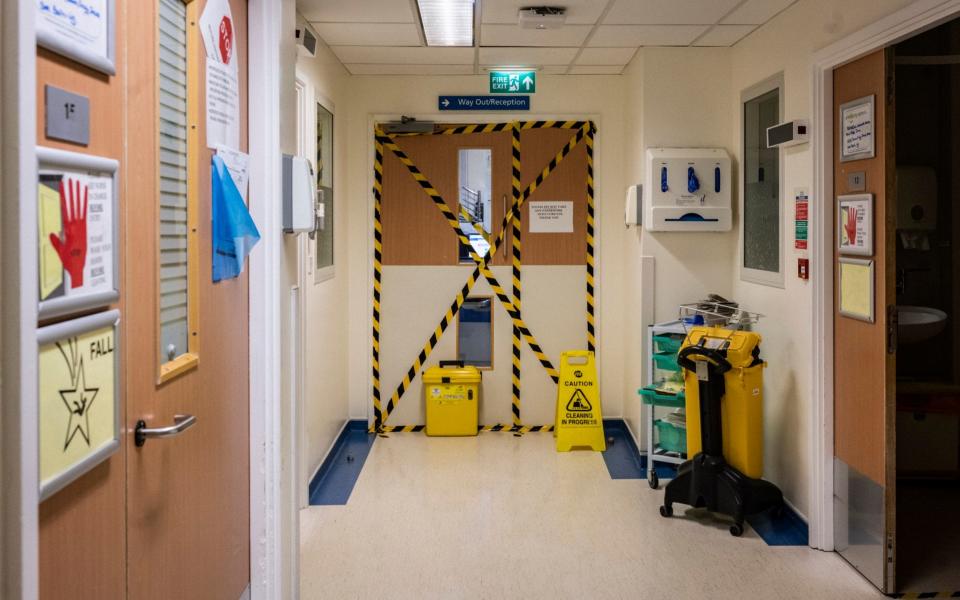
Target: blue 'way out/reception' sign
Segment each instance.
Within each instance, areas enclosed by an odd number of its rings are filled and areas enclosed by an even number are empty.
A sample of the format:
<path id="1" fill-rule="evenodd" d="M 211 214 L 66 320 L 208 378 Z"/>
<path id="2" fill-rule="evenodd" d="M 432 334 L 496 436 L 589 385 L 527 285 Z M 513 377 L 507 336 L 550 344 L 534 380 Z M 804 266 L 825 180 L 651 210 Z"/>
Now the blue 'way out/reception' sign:
<path id="1" fill-rule="evenodd" d="M 526 95 L 506 96 L 498 96 L 481 95 L 477 96 L 438 96 L 439 110 L 444 111 L 530 111 L 530 96 Z"/>

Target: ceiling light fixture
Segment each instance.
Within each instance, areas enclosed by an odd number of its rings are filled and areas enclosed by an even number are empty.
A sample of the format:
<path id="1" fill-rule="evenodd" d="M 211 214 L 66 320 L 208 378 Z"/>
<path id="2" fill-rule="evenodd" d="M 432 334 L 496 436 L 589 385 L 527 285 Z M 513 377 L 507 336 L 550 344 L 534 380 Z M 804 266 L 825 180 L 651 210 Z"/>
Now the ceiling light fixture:
<path id="1" fill-rule="evenodd" d="M 536 7 L 525 7 L 520 9 L 518 15 L 518 19 L 520 27 L 526 29 L 534 29 L 541 30 L 562 28 L 565 23 L 566 17 L 566 7 L 542 6 Z"/>
<path id="2" fill-rule="evenodd" d="M 469 47 L 474 46 L 474 16 L 475 0 L 417 0 L 421 23 L 426 40 L 427 46 L 446 46 Z"/>

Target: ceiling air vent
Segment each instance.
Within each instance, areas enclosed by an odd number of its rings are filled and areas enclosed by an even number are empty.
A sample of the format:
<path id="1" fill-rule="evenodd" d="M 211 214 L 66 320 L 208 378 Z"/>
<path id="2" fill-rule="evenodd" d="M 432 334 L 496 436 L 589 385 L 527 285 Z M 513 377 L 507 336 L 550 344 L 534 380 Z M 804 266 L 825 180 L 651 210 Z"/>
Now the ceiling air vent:
<path id="1" fill-rule="evenodd" d="M 544 6 L 532 6 L 519 9 L 519 25 L 525 29 L 555 29 L 563 26 L 566 18 L 566 7 Z"/>

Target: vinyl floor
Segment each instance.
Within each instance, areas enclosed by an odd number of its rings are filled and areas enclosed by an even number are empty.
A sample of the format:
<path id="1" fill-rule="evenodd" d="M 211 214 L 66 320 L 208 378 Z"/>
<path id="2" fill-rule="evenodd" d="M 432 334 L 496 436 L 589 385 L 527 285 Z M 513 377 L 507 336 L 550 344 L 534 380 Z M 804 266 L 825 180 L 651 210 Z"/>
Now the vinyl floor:
<path id="1" fill-rule="evenodd" d="M 665 520 L 658 513 L 663 491 L 652 490 L 642 479 L 612 479 L 600 454 L 591 452 L 556 453 L 551 433 L 528 434 L 520 438 L 507 433 L 486 433 L 474 438 L 437 438 L 399 433 L 375 442 L 346 505 L 310 506 L 301 512 L 301 599 L 461 598 L 586 599 L 598 598 L 689 599 L 875 599 L 884 597 L 837 555 L 795 546 L 767 546 L 749 526 L 741 539 L 728 535 L 728 521 L 675 505 L 676 516 Z"/>

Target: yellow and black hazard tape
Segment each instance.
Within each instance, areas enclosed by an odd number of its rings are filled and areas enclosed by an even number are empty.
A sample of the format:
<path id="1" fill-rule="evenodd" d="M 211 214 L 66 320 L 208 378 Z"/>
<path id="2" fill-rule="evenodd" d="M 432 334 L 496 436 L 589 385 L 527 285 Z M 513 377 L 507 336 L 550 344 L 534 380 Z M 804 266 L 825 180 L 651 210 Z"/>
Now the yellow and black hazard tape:
<path id="1" fill-rule="evenodd" d="M 374 415 L 376 427 L 379 428 L 383 420 L 380 391 L 380 367 L 379 363 L 380 345 L 380 320 L 382 281 L 382 223 L 381 214 L 383 179 L 383 147 L 379 142 L 375 142 L 375 158 L 374 191 L 375 206 L 374 211 L 374 274 L 373 297 L 372 332 L 372 367 Z"/>
<path id="2" fill-rule="evenodd" d="M 594 179 L 594 168 L 593 159 L 595 127 L 592 123 L 586 137 L 587 175 L 587 214 L 586 237 L 587 246 L 586 269 L 587 350 L 594 353 L 596 346 L 595 331 L 594 256 L 595 232 Z"/>
<path id="3" fill-rule="evenodd" d="M 482 425 L 478 426 L 478 432 L 507 432 L 518 433 L 549 432 L 554 430 L 554 425 L 519 426 L 507 424 L 497 424 L 495 425 Z M 421 432 L 425 430 L 425 425 L 410 425 L 400 426 L 384 425 L 378 431 L 374 431 L 371 427 L 370 433 L 374 432 L 383 434 L 390 433 L 396 433 Z"/>
<path id="4" fill-rule="evenodd" d="M 414 378 L 465 301 L 480 274 L 484 275 L 513 320 L 515 328 L 522 334 L 555 383 L 559 381 L 559 375 L 533 337 L 513 303 L 506 295 L 487 265 L 489 259 L 495 255 L 503 241 L 507 227 L 519 218 L 519 209 L 561 162 L 585 136 L 592 138 L 593 122 L 557 122 L 543 121 L 512 125 L 512 130 L 517 131 L 521 125 L 527 128 L 552 127 L 570 128 L 574 125 L 580 125 L 572 139 L 565 145 L 527 188 L 517 197 L 504 219 L 499 235 L 484 258 L 470 252 L 477 266 L 408 371 L 387 404 L 385 411 L 381 409 L 379 382 L 379 263 L 375 250 L 374 369 L 374 394 L 375 424 L 371 431 L 383 432 L 387 430 L 385 423 Z M 464 234 L 457 219 L 439 194 L 398 146 L 392 136 L 386 136 L 378 128 L 376 139 L 377 154 L 375 168 L 377 172 L 375 190 L 375 221 L 380 235 L 380 200 L 382 196 L 382 147 L 390 149 L 401 161 L 435 203 L 463 243 L 470 247 L 469 239 Z M 510 427 L 512 431 L 523 433 L 534 431 L 552 430 L 552 426 L 530 426 L 522 427 L 515 424 Z M 402 430 L 415 431 L 418 426 L 405 426 Z M 382 239 L 377 239 L 377 245 L 382 252 Z M 519 183 L 519 172 L 514 177 Z M 519 169 L 519 159 L 514 169 Z"/>
<path id="5" fill-rule="evenodd" d="M 952 592 L 915 592 L 897 593 L 890 595 L 891 598 L 912 600 L 917 599 L 931 599 L 954 598 L 960 598 L 960 591 L 954 591 Z"/>
<path id="6" fill-rule="evenodd" d="M 480 267 L 481 272 L 510 316 L 514 324 L 555 383 L 559 381 L 559 374 L 534 337 L 513 304 L 487 265 L 487 261 L 471 250 L 471 255 Z M 378 136 L 378 140 L 388 149 L 394 153 L 441 212 L 445 219 L 465 246 L 472 247 L 468 237 L 462 230 L 458 219 L 440 194 L 390 136 Z M 572 139 L 558 155 L 538 177 L 536 181 L 528 188 L 529 193 L 522 193 L 513 213 L 518 215 L 520 205 L 570 151 L 576 144 Z M 575 137 L 577 143 L 582 139 L 584 130 L 580 129 Z M 506 221 L 501 231 L 505 231 L 512 221 Z M 488 250 L 487 257 L 492 255 Z"/>
<path id="7" fill-rule="evenodd" d="M 422 132 L 406 132 L 390 133 L 390 137 L 411 137 L 435 135 L 458 135 L 480 133 L 492 133 L 504 131 L 511 128 L 515 125 L 521 129 L 545 129 L 549 128 L 558 129 L 578 129 L 589 123 L 588 121 L 575 121 L 542 120 L 540 121 L 519 121 L 500 123 L 492 123 L 461 125 L 436 129 L 432 131 Z"/>
<path id="8" fill-rule="evenodd" d="M 521 347 L 520 330 L 515 325 L 512 329 L 512 414 L 514 427 L 518 427 L 522 425 L 520 398 L 521 372 Z M 512 256 L 513 302 L 515 307 L 522 317 L 521 302 L 521 217 L 518 212 L 512 220 L 512 241 L 513 251 Z M 519 205 L 521 193 L 521 171 L 520 130 L 519 123 L 515 123 L 511 128 L 512 156 L 512 202 Z"/>
<path id="9" fill-rule="evenodd" d="M 503 242 L 508 224 L 514 213 L 516 207 L 512 206 L 504 218 L 504 222 L 500 232 L 489 252 L 475 268 L 434 331 L 423 347 L 411 366 L 390 398 L 378 425 L 372 428 L 371 431 L 383 431 L 385 423 L 396 407 L 399 401 L 439 341 L 446 329 L 459 311 L 479 277 L 488 260 L 495 255 L 500 246 Z"/>

